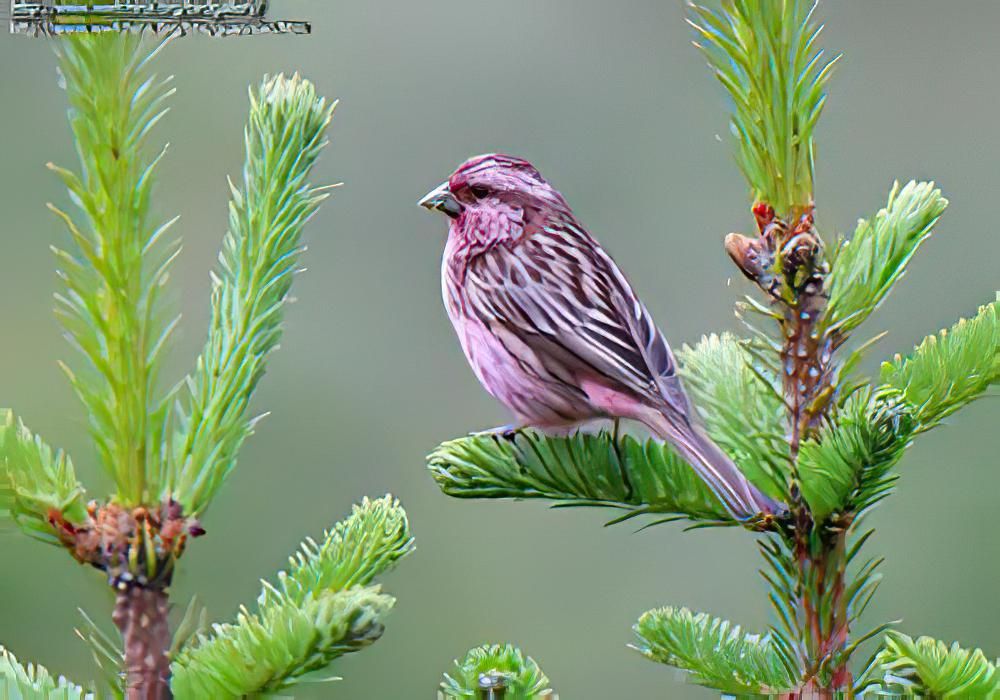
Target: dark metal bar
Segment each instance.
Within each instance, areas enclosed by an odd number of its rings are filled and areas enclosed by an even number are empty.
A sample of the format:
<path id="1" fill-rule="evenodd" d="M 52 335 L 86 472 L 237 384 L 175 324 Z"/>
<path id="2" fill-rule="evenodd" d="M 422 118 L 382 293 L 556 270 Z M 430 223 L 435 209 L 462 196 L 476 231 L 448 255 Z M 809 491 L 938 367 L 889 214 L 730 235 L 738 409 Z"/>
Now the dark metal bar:
<path id="1" fill-rule="evenodd" d="M 156 34 L 176 32 L 180 33 L 195 32 L 217 36 L 246 35 L 268 33 L 310 34 L 310 23 L 302 21 L 270 20 L 266 18 L 267 0 L 253 0 L 249 2 L 159 2 L 140 3 L 131 2 L 56 4 L 11 0 L 10 32 L 38 36 L 82 32 L 119 31 L 150 32 Z"/>
<path id="2" fill-rule="evenodd" d="M 478 696 L 479 700 L 504 700 L 506 695 L 507 685 L 506 678 L 502 673 L 481 673 L 478 680 Z"/>

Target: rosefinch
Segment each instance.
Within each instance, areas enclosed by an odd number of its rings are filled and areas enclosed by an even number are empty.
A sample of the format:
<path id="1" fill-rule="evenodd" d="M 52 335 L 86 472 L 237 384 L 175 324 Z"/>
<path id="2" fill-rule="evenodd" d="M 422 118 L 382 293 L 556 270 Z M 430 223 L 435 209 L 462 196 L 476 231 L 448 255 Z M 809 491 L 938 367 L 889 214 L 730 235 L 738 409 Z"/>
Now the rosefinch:
<path id="1" fill-rule="evenodd" d="M 513 412 L 521 425 L 550 431 L 566 429 L 597 418 L 626 418 L 641 421 L 660 438 L 670 442 L 708 484 L 733 515 L 741 519 L 775 511 L 777 505 L 753 487 L 697 423 L 668 344 L 614 261 L 578 222 L 562 195 L 549 185 L 529 162 L 506 155 L 489 154 L 467 160 L 444 183 L 420 200 L 420 206 L 446 213 L 451 219 L 442 267 L 443 300 L 470 365 L 485 389 Z"/>

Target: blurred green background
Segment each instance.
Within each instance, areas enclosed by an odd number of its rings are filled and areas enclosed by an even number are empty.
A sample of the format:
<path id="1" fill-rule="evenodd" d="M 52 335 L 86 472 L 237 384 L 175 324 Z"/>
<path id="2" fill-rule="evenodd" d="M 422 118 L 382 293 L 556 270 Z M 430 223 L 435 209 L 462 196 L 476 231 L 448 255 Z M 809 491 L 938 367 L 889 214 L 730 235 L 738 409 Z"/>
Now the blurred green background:
<path id="1" fill-rule="evenodd" d="M 210 535 L 191 546 L 173 587 L 178 608 L 196 592 L 214 619 L 228 619 L 259 590 L 258 577 L 271 577 L 305 534 L 319 534 L 364 495 L 398 494 L 409 512 L 419 549 L 384 581 L 399 600 L 382 642 L 334 667 L 344 682 L 304 690 L 299 696 L 380 699 L 432 697 L 438 678 L 465 649 L 482 641 L 511 640 L 537 658 L 564 698 L 712 697 L 626 648 L 632 622 L 648 607 L 684 603 L 762 630 L 769 614 L 751 536 L 737 531 L 683 532 L 668 525 L 633 535 L 634 526 L 601 527 L 610 514 L 593 510 L 550 511 L 541 503 L 455 501 L 441 495 L 423 467 L 423 456 L 443 439 L 506 422 L 504 411 L 479 388 L 463 357 L 441 306 L 438 274 L 446 224 L 415 207 L 416 200 L 471 154 L 500 149 L 529 158 L 556 185 L 621 264 L 675 346 L 713 330 L 738 330 L 731 303 L 750 289 L 723 255 L 722 235 L 751 227 L 744 184 L 729 154 L 724 97 L 691 44 L 681 2 L 569 0 L 485 2 L 274 2 L 277 15 L 314 20 L 313 36 L 179 40 L 161 55 L 160 71 L 177 75 L 173 111 L 154 134 L 173 145 L 161 171 L 157 210 L 164 219 L 179 212 L 185 249 L 174 270 L 174 301 L 185 316 L 168 377 L 181 377 L 204 341 L 209 275 L 226 222 L 226 175 L 239 172 L 247 85 L 269 71 L 300 71 L 341 102 L 316 182 L 346 182 L 307 229 L 309 271 L 297 280 L 285 338 L 253 405 L 271 413 L 245 448 L 237 471 L 204 521 Z M 819 130 L 817 202 L 821 229 L 830 238 L 881 207 L 894 178 L 934 178 L 952 205 L 898 290 L 864 329 L 891 331 L 872 354 L 873 362 L 972 312 L 1000 288 L 1000 240 L 995 225 L 1000 152 L 995 116 L 1000 112 L 1000 3 L 885 0 L 823 3 L 827 48 L 844 53 Z M 67 237 L 43 204 L 68 200 L 43 163 L 76 164 L 48 42 L 0 35 L 1 210 L 0 299 L 0 404 L 14 407 L 43 437 L 68 449 L 95 496 L 106 490 L 89 447 L 83 414 L 55 362 L 76 360 L 50 313 L 55 280 L 49 244 Z M 879 530 L 870 550 L 886 555 L 885 581 L 868 619 L 904 619 L 899 628 L 1000 652 L 997 606 L 997 401 L 988 397 L 921 439 L 902 463 L 902 489 L 871 518 Z M 1 538 L 0 641 L 21 656 L 83 681 L 95 676 L 87 648 L 73 636 L 77 606 L 106 621 L 111 597 L 99 575 L 74 565 L 64 553 L 11 532 Z"/>

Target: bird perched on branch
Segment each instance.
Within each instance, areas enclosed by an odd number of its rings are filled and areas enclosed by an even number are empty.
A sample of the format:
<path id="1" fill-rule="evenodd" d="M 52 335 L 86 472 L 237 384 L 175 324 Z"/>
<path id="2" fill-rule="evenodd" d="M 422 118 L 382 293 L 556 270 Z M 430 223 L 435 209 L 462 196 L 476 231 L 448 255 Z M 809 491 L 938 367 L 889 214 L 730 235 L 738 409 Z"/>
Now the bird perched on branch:
<path id="1" fill-rule="evenodd" d="M 486 390 L 513 412 L 520 424 L 548 431 L 564 430 L 598 418 L 624 418 L 638 420 L 677 449 L 739 520 L 774 512 L 777 505 L 757 490 L 700 427 L 677 372 L 675 359 L 664 337 L 614 261 L 578 221 L 564 198 L 525 160 L 501 154 L 488 154 L 465 161 L 448 180 L 421 199 L 420 205 L 450 217 L 449 234 L 441 267 L 444 303 L 470 365 Z"/>

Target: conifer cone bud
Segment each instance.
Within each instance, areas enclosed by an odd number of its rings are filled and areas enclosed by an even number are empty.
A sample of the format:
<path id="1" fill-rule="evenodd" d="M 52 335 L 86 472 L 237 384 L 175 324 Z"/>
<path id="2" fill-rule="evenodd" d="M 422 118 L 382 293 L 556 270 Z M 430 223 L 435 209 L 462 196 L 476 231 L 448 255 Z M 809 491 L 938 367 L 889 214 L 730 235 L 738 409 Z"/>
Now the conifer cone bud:
<path id="1" fill-rule="evenodd" d="M 730 233 L 725 239 L 724 245 L 727 253 L 746 277 L 755 282 L 761 283 L 770 265 L 771 254 L 762 238 L 752 238 L 736 233 Z"/>

